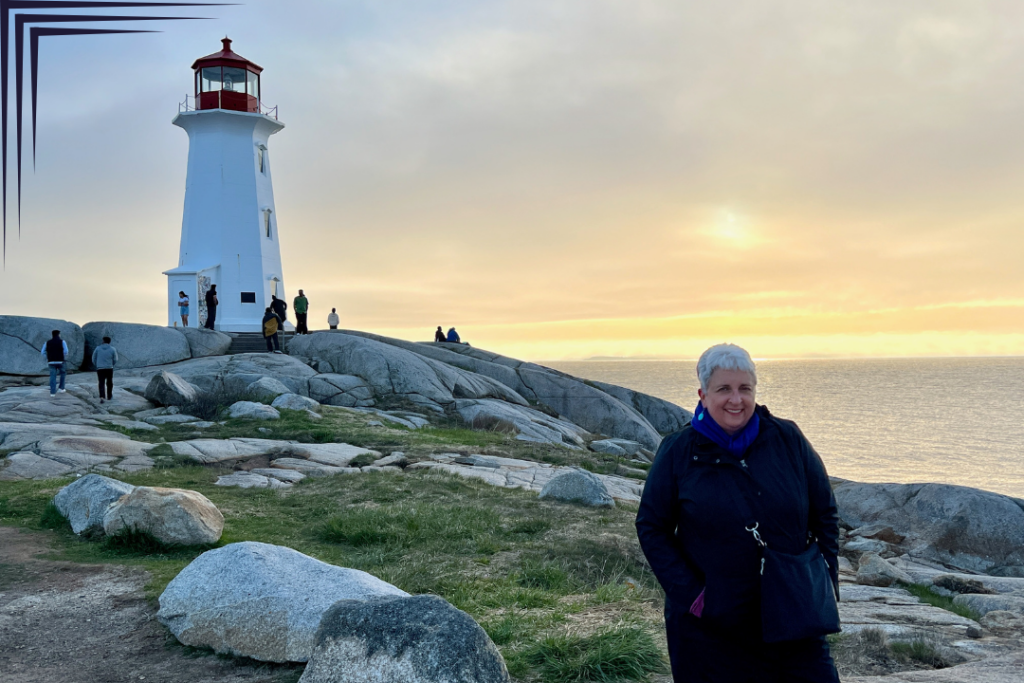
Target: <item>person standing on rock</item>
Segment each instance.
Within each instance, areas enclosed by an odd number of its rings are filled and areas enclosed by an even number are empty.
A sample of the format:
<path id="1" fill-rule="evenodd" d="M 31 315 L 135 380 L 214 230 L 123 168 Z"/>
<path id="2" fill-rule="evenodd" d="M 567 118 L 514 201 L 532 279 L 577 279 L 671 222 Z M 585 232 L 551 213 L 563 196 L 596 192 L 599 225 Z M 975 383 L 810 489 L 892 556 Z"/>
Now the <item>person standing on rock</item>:
<path id="1" fill-rule="evenodd" d="M 116 350 L 111 344 L 111 338 L 104 336 L 102 344 L 94 349 L 92 356 L 92 364 L 96 368 L 100 403 L 102 404 L 106 400 L 112 400 L 113 382 L 113 375 L 114 367 L 118 361 L 118 355 Z"/>
<path id="2" fill-rule="evenodd" d="M 434 340 L 435 343 L 441 343 L 447 341 L 445 334 L 442 330 L 442 326 L 438 326 L 435 333 Z"/>
<path id="3" fill-rule="evenodd" d="M 282 299 L 278 299 L 276 295 L 272 295 L 272 301 L 270 306 L 273 311 L 278 317 L 282 325 L 288 319 L 286 314 L 288 306 Z"/>
<path id="4" fill-rule="evenodd" d="M 262 332 L 266 342 L 268 352 L 281 354 L 278 332 L 282 323 L 280 319 L 269 305 L 265 310 L 265 314 L 262 321 Z"/>
<path id="5" fill-rule="evenodd" d="M 308 334 L 307 318 L 309 303 L 301 288 L 293 302 L 293 307 L 296 317 L 296 334 Z"/>
<path id="6" fill-rule="evenodd" d="M 183 327 L 188 327 L 189 308 L 189 298 L 183 291 L 179 291 L 179 297 L 178 301 L 179 311 Z"/>
<path id="7" fill-rule="evenodd" d="M 219 302 L 216 290 L 216 284 L 211 284 L 210 288 L 205 295 L 205 299 L 207 310 L 207 317 L 205 327 L 211 330 L 215 329 L 216 309 Z"/>
<path id="8" fill-rule="evenodd" d="M 69 352 L 66 342 L 60 338 L 60 330 L 53 330 L 51 339 L 43 345 L 41 355 L 47 360 L 49 371 L 50 398 L 55 397 L 58 391 L 57 378 L 59 373 L 59 393 L 65 393 L 66 368 L 65 363 Z"/>
<path id="9" fill-rule="evenodd" d="M 756 369 L 748 353 L 737 345 L 721 344 L 706 350 L 697 363 L 700 401 L 689 426 L 664 438 L 648 475 L 635 522 L 641 547 L 665 594 L 665 622 L 674 683 L 747 683 L 752 681 L 838 683 L 839 678 L 824 635 L 838 632 L 838 516 L 835 498 L 823 462 L 795 423 L 773 416 L 764 405 L 755 405 Z"/>
<path id="10" fill-rule="evenodd" d="M 329 328 L 333 330 L 337 330 L 340 321 L 335 308 L 332 308 L 332 310 L 328 317 Z"/>

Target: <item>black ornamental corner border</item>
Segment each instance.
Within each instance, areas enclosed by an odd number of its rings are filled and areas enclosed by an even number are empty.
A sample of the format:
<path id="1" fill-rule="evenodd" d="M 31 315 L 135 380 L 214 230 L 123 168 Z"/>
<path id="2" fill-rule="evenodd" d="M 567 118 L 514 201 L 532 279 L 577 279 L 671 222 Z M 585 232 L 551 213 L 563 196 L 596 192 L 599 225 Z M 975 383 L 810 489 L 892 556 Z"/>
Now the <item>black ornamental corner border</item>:
<path id="1" fill-rule="evenodd" d="M 18 226 L 20 238 L 21 224 L 24 40 L 25 26 L 31 24 L 193 20 L 207 17 L 179 17 L 131 15 L 14 13 L 18 10 L 90 9 L 225 6 L 237 3 L 152 2 L 122 2 L 90 1 L 68 2 L 60 0 L 0 0 L 0 137 L 0 163 L 2 167 L 2 184 L 0 205 L 2 229 L 3 262 L 6 263 L 8 112 L 8 68 L 10 48 L 10 18 L 14 16 L 15 44 L 15 76 L 17 199 Z M 143 29 L 48 28 L 33 26 L 29 29 L 32 117 L 32 153 L 34 166 L 36 153 L 36 135 L 39 38 L 49 36 L 67 36 L 157 32 Z"/>

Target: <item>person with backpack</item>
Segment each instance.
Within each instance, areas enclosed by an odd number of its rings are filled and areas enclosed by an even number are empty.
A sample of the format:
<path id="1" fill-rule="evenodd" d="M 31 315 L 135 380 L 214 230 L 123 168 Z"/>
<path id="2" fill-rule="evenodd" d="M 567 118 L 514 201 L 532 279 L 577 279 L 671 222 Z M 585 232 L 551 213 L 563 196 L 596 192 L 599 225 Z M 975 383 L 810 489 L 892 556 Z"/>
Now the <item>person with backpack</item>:
<path id="1" fill-rule="evenodd" d="M 298 292 L 298 296 L 294 298 L 293 305 L 296 317 L 296 334 L 308 334 L 307 318 L 309 303 L 301 288 Z"/>
<path id="2" fill-rule="evenodd" d="M 282 324 L 281 320 L 271 307 L 267 307 L 262 322 L 262 332 L 266 342 L 268 352 L 281 354 L 278 332 Z"/>
<path id="3" fill-rule="evenodd" d="M 66 342 L 60 338 L 60 330 L 53 330 L 51 339 L 43 345 L 41 355 L 47 360 L 49 371 L 50 397 L 55 397 L 58 391 L 57 378 L 59 373 L 59 393 L 65 393 L 66 368 L 65 362 L 69 352 Z"/>
<path id="4" fill-rule="evenodd" d="M 287 320 L 287 316 L 286 312 L 288 307 L 286 303 L 281 299 L 277 298 L 276 295 L 272 295 L 272 301 L 270 306 L 272 310 L 278 317 L 282 325 Z"/>
<path id="5" fill-rule="evenodd" d="M 112 346 L 110 337 L 104 336 L 102 344 L 94 349 L 92 356 L 93 365 L 96 369 L 99 393 L 100 403 L 113 399 L 112 393 L 113 389 L 113 370 L 118 360 L 117 350 Z"/>

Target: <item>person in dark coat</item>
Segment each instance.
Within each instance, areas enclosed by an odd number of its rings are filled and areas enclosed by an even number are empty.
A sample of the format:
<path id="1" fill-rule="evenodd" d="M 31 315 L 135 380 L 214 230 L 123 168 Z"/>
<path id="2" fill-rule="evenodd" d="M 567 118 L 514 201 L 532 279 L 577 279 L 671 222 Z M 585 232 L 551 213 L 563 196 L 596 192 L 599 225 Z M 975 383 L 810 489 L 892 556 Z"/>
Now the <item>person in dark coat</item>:
<path id="1" fill-rule="evenodd" d="M 216 284 L 212 284 L 205 295 L 205 300 L 207 311 L 207 317 L 205 325 L 206 328 L 211 330 L 215 329 L 216 310 L 219 303 L 216 290 Z"/>
<path id="2" fill-rule="evenodd" d="M 447 340 L 445 334 L 442 330 L 442 326 L 438 326 L 435 333 L 434 341 L 435 343 L 446 342 Z"/>
<path id="3" fill-rule="evenodd" d="M 461 340 L 460 336 L 453 326 L 448 331 L 446 341 L 450 343 L 461 343 Z"/>
<path id="4" fill-rule="evenodd" d="M 57 379 L 59 375 L 59 393 L 65 393 L 66 369 L 65 363 L 69 353 L 68 345 L 60 336 L 60 330 L 53 330 L 51 338 L 42 346 L 41 353 L 48 363 L 50 394 L 51 398 L 55 397 L 58 391 Z"/>
<path id="5" fill-rule="evenodd" d="M 287 320 L 287 310 L 288 306 L 285 301 L 276 297 L 276 295 L 272 295 L 271 309 L 276 313 L 282 324 Z"/>
<path id="6" fill-rule="evenodd" d="M 792 641 L 767 643 L 761 626 L 759 546 L 749 528 L 755 524 L 770 549 L 796 555 L 808 548 L 810 539 L 816 540 L 838 596 L 838 515 L 834 496 L 823 462 L 797 426 L 755 403 L 756 371 L 750 356 L 740 347 L 724 344 L 709 348 L 699 359 L 700 400 L 691 425 L 663 439 L 647 479 L 636 520 L 637 535 L 651 568 L 665 592 L 665 622 L 674 683 L 838 683 L 838 676 L 824 636 Z"/>

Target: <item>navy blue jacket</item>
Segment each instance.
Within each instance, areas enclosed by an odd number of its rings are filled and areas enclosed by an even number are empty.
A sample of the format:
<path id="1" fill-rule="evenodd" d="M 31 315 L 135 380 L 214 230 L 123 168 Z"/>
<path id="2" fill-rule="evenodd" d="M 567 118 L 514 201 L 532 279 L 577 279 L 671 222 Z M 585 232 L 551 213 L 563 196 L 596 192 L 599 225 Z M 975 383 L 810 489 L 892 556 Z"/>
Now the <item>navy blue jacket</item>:
<path id="1" fill-rule="evenodd" d="M 756 523 L 763 540 L 774 550 L 794 554 L 805 551 L 809 538 L 815 538 L 830 568 L 834 585 L 838 588 L 838 515 L 834 496 L 823 462 L 794 422 L 773 417 L 764 405 L 756 408 L 760 421 L 760 432 L 740 461 L 689 426 L 664 438 L 647 479 L 636 520 L 638 536 L 645 555 L 666 594 L 669 612 L 684 614 L 703 589 L 705 593 L 701 623 L 712 629 L 727 629 L 735 633 L 758 634 L 760 623 L 760 563 L 757 544 L 746 528 Z"/>

